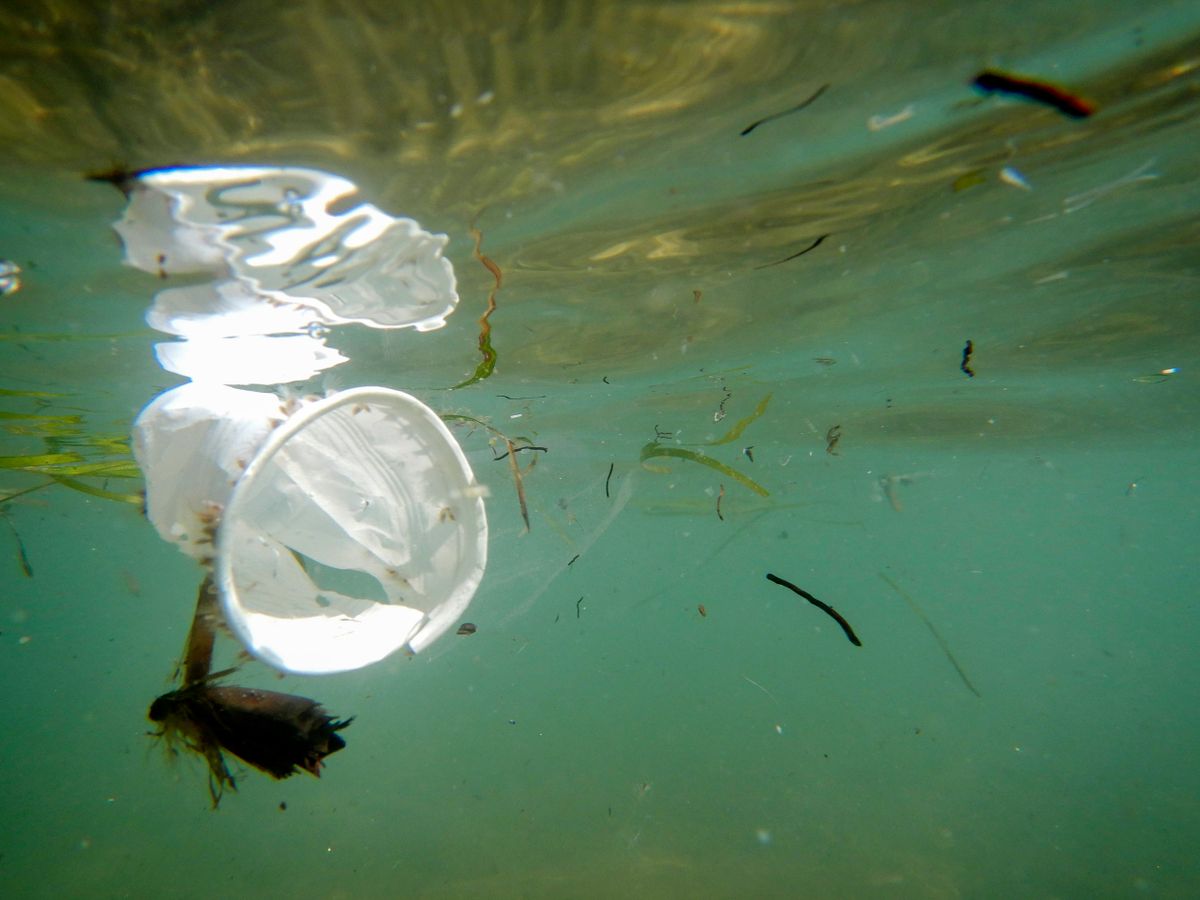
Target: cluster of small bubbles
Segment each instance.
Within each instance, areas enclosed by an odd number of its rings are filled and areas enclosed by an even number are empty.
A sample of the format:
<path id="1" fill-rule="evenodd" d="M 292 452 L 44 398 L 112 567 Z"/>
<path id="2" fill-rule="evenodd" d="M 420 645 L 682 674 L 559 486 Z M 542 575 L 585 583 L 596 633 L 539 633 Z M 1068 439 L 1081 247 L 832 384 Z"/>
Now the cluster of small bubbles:
<path id="1" fill-rule="evenodd" d="M 304 330 L 307 335 L 315 340 L 321 340 L 327 336 L 330 332 L 330 328 L 319 322 L 315 321 L 308 324 Z"/>
<path id="2" fill-rule="evenodd" d="M 303 213 L 302 198 L 300 192 L 293 188 L 288 188 L 283 193 L 283 199 L 279 206 L 279 212 L 287 216 L 293 220 L 297 220 L 301 218 Z"/>

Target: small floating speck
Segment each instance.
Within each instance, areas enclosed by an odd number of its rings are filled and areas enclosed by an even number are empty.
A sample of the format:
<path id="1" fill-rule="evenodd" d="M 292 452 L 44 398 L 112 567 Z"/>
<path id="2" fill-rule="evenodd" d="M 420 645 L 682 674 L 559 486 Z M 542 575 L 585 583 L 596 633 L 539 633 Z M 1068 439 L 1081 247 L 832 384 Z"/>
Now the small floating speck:
<path id="1" fill-rule="evenodd" d="M 999 170 L 999 179 L 1003 182 L 1017 188 L 1027 191 L 1033 191 L 1032 187 L 1022 174 L 1017 170 L 1010 166 L 1006 166 Z"/>

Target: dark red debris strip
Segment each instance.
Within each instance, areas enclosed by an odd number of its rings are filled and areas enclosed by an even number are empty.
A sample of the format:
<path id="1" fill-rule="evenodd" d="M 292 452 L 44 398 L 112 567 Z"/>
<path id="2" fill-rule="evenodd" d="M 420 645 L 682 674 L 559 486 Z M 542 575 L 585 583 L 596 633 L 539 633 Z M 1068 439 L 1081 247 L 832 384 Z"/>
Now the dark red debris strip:
<path id="1" fill-rule="evenodd" d="M 962 359 L 960 367 L 963 372 L 969 377 L 974 377 L 975 373 L 970 364 L 972 355 L 974 350 L 974 346 L 972 340 L 967 340 L 962 352 Z"/>
<path id="2" fill-rule="evenodd" d="M 972 82 L 972 86 L 986 94 L 1000 93 L 1018 96 L 1047 105 L 1072 118 L 1086 118 L 1096 111 L 1096 104 L 1047 82 L 994 70 L 988 69 L 977 75 Z"/>

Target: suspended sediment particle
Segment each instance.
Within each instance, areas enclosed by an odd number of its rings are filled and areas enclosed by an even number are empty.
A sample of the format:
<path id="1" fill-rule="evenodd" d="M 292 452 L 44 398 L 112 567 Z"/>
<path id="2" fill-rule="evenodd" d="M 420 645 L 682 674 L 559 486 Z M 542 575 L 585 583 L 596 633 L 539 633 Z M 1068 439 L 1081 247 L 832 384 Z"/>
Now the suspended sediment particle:
<path id="1" fill-rule="evenodd" d="M 849 640 L 853 645 L 861 647 L 862 644 L 850 625 L 838 612 L 803 589 L 769 572 L 766 577 L 769 581 L 787 588 L 799 595 L 834 619 L 839 625 Z"/>
<path id="2" fill-rule="evenodd" d="M 994 70 L 984 70 L 972 80 L 972 86 L 985 94 L 1000 93 L 1018 96 L 1050 106 L 1072 118 L 1084 118 L 1090 116 L 1095 110 L 1095 104 L 1050 83 Z"/>

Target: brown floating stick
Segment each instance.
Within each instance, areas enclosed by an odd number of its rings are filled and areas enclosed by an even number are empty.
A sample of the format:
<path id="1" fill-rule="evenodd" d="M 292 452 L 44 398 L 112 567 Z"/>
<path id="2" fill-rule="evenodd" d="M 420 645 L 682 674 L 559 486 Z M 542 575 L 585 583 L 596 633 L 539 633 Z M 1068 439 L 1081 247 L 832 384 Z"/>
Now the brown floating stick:
<path id="1" fill-rule="evenodd" d="M 530 524 L 527 509 L 526 499 L 520 469 L 516 461 L 513 442 L 506 437 L 505 440 L 508 450 L 508 456 L 516 487 L 519 503 L 521 515 L 524 523 L 526 532 L 530 531 Z"/>
<path id="2" fill-rule="evenodd" d="M 195 610 L 185 650 L 182 687 L 186 687 L 204 681 L 210 673 L 216 632 L 216 625 L 219 620 L 218 594 L 210 576 L 206 576 L 200 586 Z"/>

